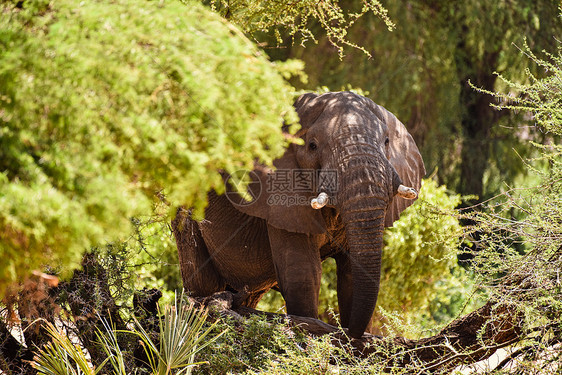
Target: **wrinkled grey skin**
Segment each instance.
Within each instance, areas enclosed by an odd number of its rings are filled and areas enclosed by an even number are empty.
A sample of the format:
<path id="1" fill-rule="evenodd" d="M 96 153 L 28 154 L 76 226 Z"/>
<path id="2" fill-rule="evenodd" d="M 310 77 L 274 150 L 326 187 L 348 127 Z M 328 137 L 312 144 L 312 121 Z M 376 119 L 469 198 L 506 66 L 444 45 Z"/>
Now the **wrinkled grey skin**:
<path id="1" fill-rule="evenodd" d="M 277 285 L 285 300 L 288 314 L 317 317 L 322 260 L 332 256 L 336 261 L 338 301 L 342 325 L 349 328 L 351 337 L 360 338 L 368 326 L 376 304 L 379 288 L 384 226 L 390 226 L 411 202 L 395 195 L 400 184 L 419 189 L 425 170 L 421 156 L 412 138 L 395 116 L 369 99 L 350 92 L 305 94 L 294 103 L 303 127 L 298 134 L 304 141 L 304 145 L 291 145 L 282 158 L 275 161 L 276 173 L 258 165 L 255 170 L 256 183 L 251 185 L 256 197 L 250 205 L 241 199 L 232 203 L 232 195 L 209 194 L 209 204 L 202 222 L 194 222 L 185 211 L 179 211 L 173 225 L 178 247 L 184 287 L 195 296 L 206 296 L 225 289 L 250 292 L 245 304 L 253 308 L 265 292 Z M 308 203 L 322 191 L 329 195 L 329 204 L 320 209 L 314 209 L 308 204 L 286 206 L 269 202 L 268 182 L 282 169 L 312 169 L 324 173 L 335 170 L 338 177 L 338 189 L 320 184 L 312 191 L 290 194 Z"/>

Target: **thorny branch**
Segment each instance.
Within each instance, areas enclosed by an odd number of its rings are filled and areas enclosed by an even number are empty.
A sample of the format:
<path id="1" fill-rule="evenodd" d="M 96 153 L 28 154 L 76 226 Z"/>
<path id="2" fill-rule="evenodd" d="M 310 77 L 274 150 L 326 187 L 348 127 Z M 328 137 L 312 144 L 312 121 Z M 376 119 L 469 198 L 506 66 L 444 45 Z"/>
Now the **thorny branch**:
<path id="1" fill-rule="evenodd" d="M 244 297 L 230 292 L 220 292 L 211 297 L 194 299 L 195 304 L 204 304 L 210 306 L 212 311 L 221 315 L 233 316 L 242 324 L 244 316 L 259 314 L 270 320 L 285 317 L 292 328 L 308 332 L 311 336 L 334 335 L 334 345 L 349 343 L 355 348 L 354 355 L 359 357 L 378 356 L 385 361 L 387 369 L 398 368 L 409 368 L 415 365 L 417 369 L 423 368 L 425 372 L 445 372 L 461 364 L 471 364 L 491 356 L 499 349 L 524 339 L 523 327 L 524 321 L 523 315 L 518 312 L 516 306 L 493 301 L 486 303 L 483 307 L 452 322 L 437 334 L 430 337 L 414 340 L 398 337 L 388 338 L 367 334 L 360 339 L 350 339 L 347 335 L 347 331 L 315 319 L 296 316 L 266 313 L 238 305 Z"/>

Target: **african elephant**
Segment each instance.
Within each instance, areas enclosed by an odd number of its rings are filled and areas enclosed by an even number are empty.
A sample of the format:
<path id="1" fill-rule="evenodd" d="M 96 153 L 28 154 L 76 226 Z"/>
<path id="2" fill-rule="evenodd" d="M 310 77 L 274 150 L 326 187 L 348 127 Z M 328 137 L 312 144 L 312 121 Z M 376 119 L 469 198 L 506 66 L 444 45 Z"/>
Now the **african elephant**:
<path id="1" fill-rule="evenodd" d="M 248 202 L 232 191 L 220 196 L 211 191 L 203 222 L 195 222 L 185 210 L 179 210 L 172 224 L 177 243 L 184 287 L 195 296 L 206 296 L 224 289 L 249 292 L 245 304 L 253 308 L 265 292 L 277 285 L 285 300 L 288 314 L 317 317 L 322 260 L 333 256 L 337 266 L 337 291 L 341 322 L 352 337 L 360 338 L 370 322 L 376 303 L 379 287 L 384 228 L 392 225 L 399 215 L 417 196 L 425 170 L 418 148 L 402 123 L 391 113 L 369 99 L 351 92 L 332 92 L 319 95 L 308 93 L 298 98 L 294 104 L 302 126 L 296 135 L 304 140 L 304 145 L 291 144 L 283 156 L 275 161 L 276 171 L 257 165 L 252 173 L 253 179 L 249 189 L 254 200 Z"/>

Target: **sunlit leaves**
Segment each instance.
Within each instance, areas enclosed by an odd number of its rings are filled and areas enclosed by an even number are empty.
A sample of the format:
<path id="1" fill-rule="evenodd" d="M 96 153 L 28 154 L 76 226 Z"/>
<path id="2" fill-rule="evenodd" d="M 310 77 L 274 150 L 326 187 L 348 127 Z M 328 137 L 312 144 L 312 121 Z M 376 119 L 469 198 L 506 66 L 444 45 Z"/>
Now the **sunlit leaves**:
<path id="1" fill-rule="evenodd" d="M 128 374 L 124 357 L 129 354 L 119 345 L 118 335 L 129 334 L 135 335 L 142 341 L 152 375 L 190 374 L 193 367 L 197 365 L 195 355 L 216 341 L 223 333 L 214 334 L 214 329 L 218 322 L 205 326 L 208 314 L 207 309 L 197 308 L 186 302 L 183 295 L 176 298 L 174 305 L 166 306 L 159 321 L 160 331 L 158 338 L 159 344 L 155 344 L 154 339 L 142 326 L 136 319 L 136 326 L 130 331 L 118 331 L 102 318 L 104 332 L 98 330 L 97 335 L 101 348 L 107 355 L 106 359 L 95 368 L 89 359 L 87 354 L 81 346 L 78 337 L 71 338 L 64 332 L 51 323 L 46 323 L 45 327 L 52 341 L 48 343 L 38 350 L 31 365 L 42 375 L 94 375 L 100 373 L 107 373 L 108 368 L 112 369 L 112 374 L 123 375 Z"/>
<path id="2" fill-rule="evenodd" d="M 298 38 L 303 46 L 309 41 L 317 42 L 317 37 L 311 29 L 312 22 L 319 24 L 332 46 L 337 49 L 340 59 L 343 57 L 343 46 L 349 46 L 360 50 L 370 57 L 370 51 L 363 46 L 361 41 L 354 41 L 348 34 L 350 29 L 358 19 L 367 13 L 371 13 L 383 20 L 386 26 L 390 30 L 394 29 L 394 24 L 388 16 L 387 11 L 378 0 L 365 0 L 353 10 L 349 3 L 337 0 L 318 1 L 308 0 L 291 2 L 279 1 L 256 1 L 238 0 L 234 1 L 210 0 L 211 8 L 239 26 L 246 32 L 253 34 L 264 32 L 274 34 L 279 44 L 283 44 L 282 33 L 286 33 L 294 40 Z"/>
<path id="3" fill-rule="evenodd" d="M 6 284 L 47 262 L 70 266 L 77 265 L 83 250 L 98 243 L 114 240 L 130 233 L 129 217 L 149 213 L 155 199 L 163 190 L 172 208 L 182 204 L 193 207 L 201 214 L 209 188 L 224 189 L 218 170 L 252 169 L 255 158 L 267 164 L 283 153 L 286 142 L 279 129 L 283 121 L 293 122 L 297 116 L 292 108 L 292 89 L 277 72 L 276 68 L 237 29 L 197 3 L 138 1 L 87 2 L 65 0 L 54 2 L 39 1 L 5 2 L 0 6 L 0 250 L 0 295 Z"/>

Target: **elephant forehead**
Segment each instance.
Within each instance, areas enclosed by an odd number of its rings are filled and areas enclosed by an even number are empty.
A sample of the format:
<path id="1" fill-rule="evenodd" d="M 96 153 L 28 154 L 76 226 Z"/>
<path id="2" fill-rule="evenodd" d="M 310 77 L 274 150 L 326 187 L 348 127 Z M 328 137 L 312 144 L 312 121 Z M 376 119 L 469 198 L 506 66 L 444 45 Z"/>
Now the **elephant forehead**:
<path id="1" fill-rule="evenodd" d="M 351 146 L 359 144 L 367 144 L 372 145 L 376 144 L 379 139 L 379 135 L 380 135 L 378 131 L 368 132 L 370 131 L 362 131 L 359 130 L 350 132 L 342 131 L 338 133 L 342 137 L 337 137 L 340 139 L 338 144 L 344 146 Z"/>
<path id="2" fill-rule="evenodd" d="M 373 143 L 379 141 L 388 134 L 388 126 L 371 112 L 365 109 L 361 109 L 360 111 L 350 110 L 338 113 L 328 120 L 330 122 L 329 127 L 333 132 L 334 135 L 346 143 L 360 142 L 369 143 Z"/>
<path id="3" fill-rule="evenodd" d="M 334 97 L 325 108 L 323 112 L 318 118 L 317 122 L 323 122 L 332 127 L 342 128 L 355 127 L 359 130 L 375 132 L 380 135 L 388 130 L 383 119 L 371 110 L 374 103 L 367 103 L 368 99 L 360 97 L 356 99 L 351 100 L 345 97 Z"/>

